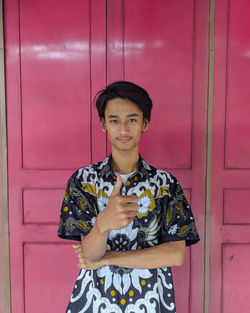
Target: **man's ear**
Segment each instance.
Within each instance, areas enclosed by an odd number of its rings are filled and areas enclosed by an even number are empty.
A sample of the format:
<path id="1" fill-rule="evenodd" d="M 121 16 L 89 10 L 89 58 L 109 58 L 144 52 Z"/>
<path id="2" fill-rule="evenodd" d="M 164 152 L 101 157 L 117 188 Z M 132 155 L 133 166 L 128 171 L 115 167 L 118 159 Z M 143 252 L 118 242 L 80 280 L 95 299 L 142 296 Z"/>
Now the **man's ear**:
<path id="1" fill-rule="evenodd" d="M 101 118 L 101 127 L 103 132 L 106 132 L 106 125 L 105 118 Z"/>
<path id="2" fill-rule="evenodd" d="M 149 125 L 149 121 L 146 119 L 144 119 L 143 126 L 143 131 L 147 130 Z"/>

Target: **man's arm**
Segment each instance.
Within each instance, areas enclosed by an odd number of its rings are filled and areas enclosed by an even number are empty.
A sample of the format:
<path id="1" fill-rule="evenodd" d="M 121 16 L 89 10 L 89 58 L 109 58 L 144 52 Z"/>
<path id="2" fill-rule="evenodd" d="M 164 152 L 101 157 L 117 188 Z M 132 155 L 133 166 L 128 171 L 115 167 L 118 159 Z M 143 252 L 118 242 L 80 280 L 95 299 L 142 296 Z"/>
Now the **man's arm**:
<path id="1" fill-rule="evenodd" d="M 163 243 L 159 245 L 152 247 L 138 250 L 124 251 L 109 251 L 102 257 L 101 261 L 106 265 L 113 265 L 125 267 L 130 268 L 147 268 L 147 269 L 163 267 L 174 266 L 179 266 L 183 264 L 185 255 L 185 250 L 186 246 L 185 241 L 179 241 L 175 242 L 171 242 Z"/>
<path id="2" fill-rule="evenodd" d="M 80 268 L 91 269 L 100 267 L 106 265 L 113 265 L 130 268 L 145 268 L 149 269 L 156 268 L 172 266 L 178 266 L 182 265 L 184 261 L 186 245 L 185 240 L 180 241 L 170 242 L 165 243 L 152 247 L 139 250 L 123 251 L 107 251 L 105 255 L 95 262 L 90 263 L 85 257 L 80 245 L 74 249 L 78 256 L 78 265 Z"/>
<path id="3" fill-rule="evenodd" d="M 122 179 L 118 175 L 116 183 L 112 192 L 109 198 L 108 204 L 104 210 L 98 214 L 96 221 L 90 232 L 89 232 L 87 236 L 82 236 L 81 238 L 83 254 L 88 261 L 96 261 L 105 255 L 107 243 L 108 233 L 110 229 L 120 229 L 125 227 L 132 221 L 134 217 L 137 213 L 138 205 L 136 202 L 138 201 L 138 196 L 120 196 L 120 190 L 122 183 Z"/>
<path id="4" fill-rule="evenodd" d="M 99 229 L 98 224 L 98 217 L 96 221 L 96 222 L 87 236 L 81 236 L 81 243 L 82 250 L 87 259 L 91 260 L 89 261 L 94 261 L 99 259 L 100 258 L 105 255 L 106 251 L 107 241 L 108 235 L 108 231 L 104 232 Z"/>

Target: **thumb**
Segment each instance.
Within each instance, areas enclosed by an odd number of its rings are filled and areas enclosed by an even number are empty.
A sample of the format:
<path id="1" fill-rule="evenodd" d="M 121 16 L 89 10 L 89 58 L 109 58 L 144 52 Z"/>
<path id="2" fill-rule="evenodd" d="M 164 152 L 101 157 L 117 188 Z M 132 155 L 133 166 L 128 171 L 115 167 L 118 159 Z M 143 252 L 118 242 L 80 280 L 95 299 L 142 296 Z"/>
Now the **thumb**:
<path id="1" fill-rule="evenodd" d="M 122 184 L 122 180 L 121 176 L 117 176 L 116 184 L 115 182 L 114 188 L 112 192 L 112 195 L 117 195 L 119 194 L 120 196 L 120 189 Z"/>

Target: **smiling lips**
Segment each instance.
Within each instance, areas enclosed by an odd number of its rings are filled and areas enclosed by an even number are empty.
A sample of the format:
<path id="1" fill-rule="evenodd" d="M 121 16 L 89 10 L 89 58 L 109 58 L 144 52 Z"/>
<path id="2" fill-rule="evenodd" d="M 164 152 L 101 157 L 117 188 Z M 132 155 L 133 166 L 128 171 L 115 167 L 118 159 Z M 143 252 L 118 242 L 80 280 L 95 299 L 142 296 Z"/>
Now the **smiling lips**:
<path id="1" fill-rule="evenodd" d="M 124 143 L 129 141 L 131 138 L 129 137 L 122 137 L 117 139 L 121 142 L 125 142 Z"/>

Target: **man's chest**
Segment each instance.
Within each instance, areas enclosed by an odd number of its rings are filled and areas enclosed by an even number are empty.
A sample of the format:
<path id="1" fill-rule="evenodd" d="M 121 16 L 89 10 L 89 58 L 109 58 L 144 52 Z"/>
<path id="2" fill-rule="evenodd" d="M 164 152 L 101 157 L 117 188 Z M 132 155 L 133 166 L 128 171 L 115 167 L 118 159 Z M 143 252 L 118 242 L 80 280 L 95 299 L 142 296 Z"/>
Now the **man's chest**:
<path id="1" fill-rule="evenodd" d="M 113 230 L 109 231 L 109 239 L 108 243 L 111 250 L 125 250 L 138 249 L 156 245 L 159 241 L 159 237 L 161 229 L 163 207 L 168 193 L 169 185 L 161 186 L 159 187 L 157 183 L 153 180 L 141 180 L 139 176 L 136 175 L 128 178 L 127 182 L 123 183 L 120 190 L 121 195 L 126 196 L 135 195 L 139 198 L 137 202 L 138 206 L 137 213 L 132 222 L 127 227 L 117 230 Z M 111 180 L 100 180 L 95 184 L 96 198 L 96 203 L 99 214 L 108 204 L 109 199 L 114 187 L 115 181 Z"/>

